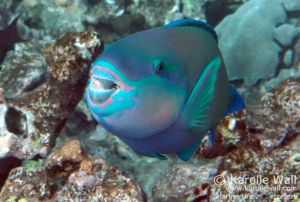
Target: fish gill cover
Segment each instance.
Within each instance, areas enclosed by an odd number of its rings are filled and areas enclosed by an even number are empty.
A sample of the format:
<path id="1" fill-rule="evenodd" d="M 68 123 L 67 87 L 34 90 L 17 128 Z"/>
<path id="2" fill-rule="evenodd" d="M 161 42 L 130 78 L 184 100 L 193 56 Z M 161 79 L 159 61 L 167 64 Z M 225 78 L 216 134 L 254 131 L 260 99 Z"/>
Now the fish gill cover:
<path id="1" fill-rule="evenodd" d="M 195 201 L 266 200 L 296 201 L 300 191 L 300 110 L 300 80 L 300 43 L 299 36 L 300 14 L 300 0 L 169 0 L 165 1 L 127 0 L 69 0 L 52 0 L 48 1 L 26 0 L 1 0 L 0 4 L 0 42 L 1 46 L 0 83 L 0 201 L 183 201 Z M 184 162 L 172 155 L 167 155 L 168 159 L 164 160 L 142 156 L 137 154 L 117 137 L 113 135 L 96 122 L 86 104 L 83 95 L 86 82 L 89 78 L 89 67 L 96 57 L 109 56 L 106 52 L 101 53 L 105 41 L 105 49 L 118 40 L 140 31 L 163 26 L 175 20 L 185 18 L 199 20 L 210 23 L 215 29 L 218 36 L 218 43 L 230 83 L 236 87 L 246 103 L 246 109 L 229 115 L 219 120 L 214 132 L 214 138 L 209 138 L 208 133 L 203 137 L 200 147 L 196 146 L 189 161 Z M 195 81 L 199 78 L 191 74 L 187 80 L 182 73 L 175 77 L 169 77 L 171 82 L 184 86 L 184 80 Z M 164 68 L 168 69 L 169 63 L 150 60 L 155 63 L 153 70 L 159 72 Z M 1 35 L 13 24 L 13 33 Z M 160 46 L 153 53 L 166 50 L 168 46 Z M 138 49 L 137 53 L 144 54 L 149 49 Z M 184 54 L 180 52 L 173 60 L 183 58 Z M 180 157 L 190 157 L 190 149 Z M 166 45 L 172 38 L 160 39 Z M 99 80 L 106 83 L 106 88 L 111 87 L 111 82 Z M 142 42 L 148 47 L 156 43 Z M 197 53 L 186 52 L 189 57 Z M 18 36 L 23 40 L 15 40 L 14 36 Z M 174 39 L 171 44 L 177 43 L 183 45 Z M 163 146 L 169 142 L 160 141 Z M 165 95 L 157 93 L 157 97 Z"/>

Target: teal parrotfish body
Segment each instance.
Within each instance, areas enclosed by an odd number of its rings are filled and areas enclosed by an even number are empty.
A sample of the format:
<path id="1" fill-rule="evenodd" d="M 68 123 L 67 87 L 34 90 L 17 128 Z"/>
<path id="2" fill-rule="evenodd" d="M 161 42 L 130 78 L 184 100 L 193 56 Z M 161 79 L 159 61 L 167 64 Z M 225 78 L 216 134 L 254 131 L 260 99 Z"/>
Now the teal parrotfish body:
<path id="1" fill-rule="evenodd" d="M 207 131 L 210 131 L 211 140 L 213 140 L 214 130 L 220 120 L 226 115 L 244 108 L 244 103 L 236 90 L 229 84 L 222 56 L 218 47 L 216 34 L 210 26 L 203 22 L 190 19 L 175 20 L 167 25 L 132 34 L 109 45 L 93 64 L 90 81 L 87 88 L 86 98 L 89 107 L 96 120 L 105 128 L 130 146 L 136 153 L 153 157 L 164 159 L 164 154 L 175 153 L 183 160 L 187 160 L 195 153 Z"/>

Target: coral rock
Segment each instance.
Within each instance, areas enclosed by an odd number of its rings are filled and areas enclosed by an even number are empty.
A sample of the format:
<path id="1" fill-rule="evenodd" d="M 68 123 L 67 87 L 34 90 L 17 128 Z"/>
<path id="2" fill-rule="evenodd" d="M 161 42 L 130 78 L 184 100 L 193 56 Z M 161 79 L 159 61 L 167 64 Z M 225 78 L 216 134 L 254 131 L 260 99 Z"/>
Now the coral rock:
<path id="1" fill-rule="evenodd" d="M 274 33 L 274 37 L 281 45 L 285 46 L 289 46 L 292 42 L 299 34 L 299 33 L 298 29 L 294 26 L 290 24 L 284 24 L 275 29 Z"/>
<path id="2" fill-rule="evenodd" d="M 15 46 L 15 50 L 10 52 L 7 55 L 5 59 L 1 64 L 0 79 L 0 85 L 5 91 L 5 97 L 14 98 L 19 97 L 41 85 L 46 80 L 47 74 L 47 66 L 44 58 L 42 54 L 42 45 L 39 41 L 29 42 L 16 44 Z"/>
<path id="3" fill-rule="evenodd" d="M 219 124 L 216 131 L 216 136 L 214 145 L 211 145 L 208 140 L 208 138 L 205 138 L 199 149 L 196 153 L 196 158 L 198 157 L 213 158 L 218 156 L 222 156 L 226 154 L 237 147 L 238 144 L 244 144 L 245 139 L 249 142 L 248 134 L 249 136 L 249 130 L 252 130 L 248 126 L 246 122 L 247 114 L 245 110 L 243 110 L 230 115 L 225 117 Z"/>
<path id="4" fill-rule="evenodd" d="M 50 38 L 54 39 L 68 32 L 81 32 L 85 30 L 84 22 L 86 19 L 86 13 L 87 9 L 85 4 L 80 0 L 65 1 L 61 0 L 46 1 L 28 0 L 22 2 L 17 8 L 17 13 L 22 13 L 21 19 L 25 21 L 21 24 L 25 39 L 26 38 L 34 38 L 46 40 Z"/>
<path id="5" fill-rule="evenodd" d="M 2 188 L 0 195 L 0 201 L 10 201 L 7 199 L 13 198 L 17 199 L 14 201 L 20 201 L 21 199 L 25 199 L 31 201 L 42 201 L 47 198 L 51 197 L 51 186 L 48 181 L 45 169 L 44 168 L 32 169 L 27 168 L 23 167 L 19 167 L 12 170 L 5 184 Z"/>
<path id="6" fill-rule="evenodd" d="M 66 143 L 60 150 L 52 152 L 47 158 L 47 160 L 45 164 L 45 167 L 49 175 L 53 178 L 62 179 L 63 177 L 67 177 L 71 172 L 77 170 L 80 166 L 80 164 L 87 156 L 83 150 L 82 149 L 79 142 L 75 140 Z"/>
<path id="7" fill-rule="evenodd" d="M 244 196 L 253 197 L 258 200 L 270 200 L 273 195 L 286 195 L 295 198 L 299 192 L 300 183 L 299 179 L 290 184 L 284 184 L 290 189 L 279 189 L 275 187 L 279 184 L 274 179 L 281 176 L 288 177 L 295 176 L 299 176 L 300 166 L 299 162 L 300 140 L 299 132 L 300 108 L 300 78 L 289 79 L 283 82 L 275 89 L 264 95 L 259 106 L 254 109 L 248 109 L 245 119 L 240 120 L 243 125 L 243 129 L 239 131 L 240 135 L 236 135 L 234 130 L 229 130 L 231 124 L 227 125 L 223 125 L 220 131 L 222 134 L 231 133 L 233 137 L 240 137 L 232 149 L 225 153 L 217 173 L 223 180 L 219 183 L 214 183 L 211 188 L 210 197 L 211 201 L 220 200 L 229 200 L 229 198 L 220 198 L 228 196 L 236 196 L 240 199 Z M 230 176 L 245 178 L 255 178 L 260 177 L 268 179 L 266 184 L 252 184 L 248 181 L 244 183 L 247 188 L 241 191 L 241 185 L 231 180 Z M 276 189 L 275 191 L 263 191 L 260 193 L 255 189 L 250 189 L 255 186 L 272 187 Z M 214 147 L 217 151 L 218 146 Z"/>
<path id="8" fill-rule="evenodd" d="M 296 0 L 283 0 L 284 5 L 286 9 L 287 10 L 291 12 L 292 11 L 300 11 L 300 2 Z"/>
<path id="9" fill-rule="evenodd" d="M 73 140 L 68 142 L 60 149 L 50 154 L 47 159 L 44 167 L 34 168 L 19 167 L 12 170 L 0 194 L 0 200 L 4 201 L 11 198 L 28 200 L 29 201 L 110 201 L 112 202 L 116 201 L 141 202 L 146 200 L 143 192 L 136 182 L 119 170 L 109 165 L 103 159 L 93 159 L 84 152 L 78 140 Z"/>
<path id="10" fill-rule="evenodd" d="M 274 149 L 274 148 L 279 147 L 291 138 L 298 134 L 297 133 L 299 126 L 300 112 L 299 108 L 300 104 L 299 99 L 300 101 L 300 88 L 299 87 L 300 81 L 299 77 L 298 79 L 289 79 L 281 83 L 279 87 L 271 91 L 263 96 L 261 105 L 254 110 L 250 113 L 248 119 L 250 124 L 255 128 L 262 128 L 264 132 L 256 134 L 256 137 L 259 139 L 264 150 L 267 153 Z"/>
<path id="11" fill-rule="evenodd" d="M 234 80 L 243 79 L 247 85 L 254 85 L 260 79 L 266 79 L 275 76 L 277 66 L 279 63 L 279 54 L 282 49 L 273 39 L 274 31 L 279 23 L 280 24 L 286 23 L 287 19 L 287 14 L 280 0 L 251 0 L 242 5 L 235 13 L 225 18 L 216 28 L 219 38 L 219 46 L 223 55 L 227 67 L 229 79 Z"/>
<path id="12" fill-rule="evenodd" d="M 287 66 L 291 66 L 293 63 L 293 58 L 294 54 L 292 50 L 287 50 L 284 55 L 283 59 L 283 63 Z"/>
<path id="13" fill-rule="evenodd" d="M 207 22 L 212 25 L 214 26 L 218 24 L 223 18 L 237 10 L 240 6 L 244 4 L 247 0 L 206 0 L 203 6 Z"/>
<path id="14" fill-rule="evenodd" d="M 94 201 L 92 200 L 101 201 L 125 201 L 136 202 L 145 201 L 144 196 L 142 191 L 137 184 L 123 173 L 115 168 L 106 164 L 103 160 L 99 159 L 92 161 L 82 161 L 81 167 L 78 171 L 74 172 L 69 176 L 68 180 L 62 190 L 56 193 L 56 198 L 60 200 L 57 201 L 64 201 L 70 199 L 77 201 L 83 200 L 84 201 Z"/>
<path id="15" fill-rule="evenodd" d="M 181 164 L 175 165 L 169 170 L 161 175 L 156 184 L 153 190 L 153 197 L 154 201 L 161 202 L 170 201 L 182 202 L 187 201 L 191 201 L 196 198 L 200 198 L 207 201 L 208 197 L 209 184 L 212 183 L 212 177 L 215 172 L 218 165 L 218 160 L 214 160 L 210 163 L 207 163 L 206 165 L 198 167 L 186 164 L 187 165 Z"/>
<path id="16" fill-rule="evenodd" d="M 299 89 L 300 79 L 289 79 L 281 83 L 281 85 L 267 93 L 263 96 L 260 104 L 254 109 L 247 109 L 247 111 L 238 112 L 224 118 L 217 127 L 216 143 L 211 147 L 206 139 L 197 152 L 195 157 L 199 156 L 209 158 L 226 155 L 228 153 L 241 147 L 251 145 L 254 150 L 260 152 L 267 153 L 280 146 L 296 135 L 298 130 L 300 117 L 300 87 Z"/>
<path id="17" fill-rule="evenodd" d="M 74 109 L 83 96 L 88 77 L 90 66 L 93 59 L 103 51 L 103 44 L 98 35 L 94 32 L 84 32 L 82 33 L 71 33 L 67 34 L 53 44 L 49 46 L 45 49 L 45 58 L 50 67 L 47 81 L 37 89 L 21 97 L 0 105 L 0 111 L 6 116 L 1 116 L 2 118 L 0 125 L 1 129 L 0 136 L 0 141 L 3 145 L 0 149 L 1 158 L 8 156 L 13 156 L 22 159 L 30 159 L 37 155 L 45 156 L 53 144 L 56 137 L 64 125 L 68 116 Z"/>
<path id="18" fill-rule="evenodd" d="M 286 196 L 291 197 L 291 199 L 297 198 L 297 194 L 300 190 L 300 183 L 299 178 L 289 183 L 278 183 L 277 179 L 284 177 L 292 179 L 293 176 L 299 176 L 300 166 L 295 160 L 295 155 L 299 154 L 299 149 L 300 139 L 299 137 L 289 145 L 273 151 L 272 153 L 263 155 L 251 147 L 251 145 L 234 151 L 225 156 L 224 159 L 219 168 L 219 178 L 224 179 L 221 182 L 213 184 L 210 193 L 210 198 L 213 202 L 221 199 L 226 200 L 230 200 L 221 197 L 236 196 L 234 197 L 241 199 L 244 197 L 248 197 L 249 201 L 252 198 L 261 201 L 271 201 L 272 197 L 277 196 Z M 246 178 L 258 179 L 263 178 L 267 179 L 267 183 L 262 183 L 258 181 L 255 183 L 250 183 L 248 179 L 245 183 L 237 183 L 233 180 L 230 180 L 230 176 L 236 177 L 236 179 L 241 178 L 245 179 Z M 288 187 L 286 188 L 278 188 L 278 184 L 282 187 Z M 241 187 L 247 187 L 247 189 L 241 189 Z M 256 187 L 262 187 L 259 189 Z"/>

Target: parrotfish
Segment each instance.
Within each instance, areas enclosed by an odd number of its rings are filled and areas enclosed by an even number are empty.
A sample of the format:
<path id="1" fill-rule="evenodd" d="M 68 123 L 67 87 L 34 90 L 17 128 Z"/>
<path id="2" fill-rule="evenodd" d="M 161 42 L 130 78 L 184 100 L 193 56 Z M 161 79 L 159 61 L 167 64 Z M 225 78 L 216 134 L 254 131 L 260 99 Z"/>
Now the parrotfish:
<path id="1" fill-rule="evenodd" d="M 198 148 L 206 134 L 210 132 L 210 142 L 214 141 L 214 131 L 220 120 L 225 116 L 236 111 L 242 110 L 245 106 L 241 96 L 228 80 L 224 62 L 218 46 L 217 35 L 211 26 L 204 22 L 191 19 L 180 19 L 161 27 L 158 27 L 132 34 L 107 46 L 104 51 L 94 62 L 92 66 L 90 79 L 86 93 L 86 99 L 89 107 L 95 119 L 106 129 L 131 147 L 136 153 L 161 159 L 166 159 L 165 154 L 176 153 L 180 159 L 185 161 L 191 158 Z"/>

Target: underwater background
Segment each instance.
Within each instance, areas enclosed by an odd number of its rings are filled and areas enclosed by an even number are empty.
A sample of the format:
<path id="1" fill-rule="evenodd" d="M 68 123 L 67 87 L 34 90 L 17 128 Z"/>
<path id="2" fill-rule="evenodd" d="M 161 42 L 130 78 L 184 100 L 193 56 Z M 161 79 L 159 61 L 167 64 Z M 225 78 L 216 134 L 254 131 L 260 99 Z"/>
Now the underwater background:
<path id="1" fill-rule="evenodd" d="M 300 0 L 98 0 L 0 0 L 0 200 L 9 202 L 18 201 L 106 201 L 110 202 L 127 201 L 167 201 L 171 202 L 192 201 L 231 201 L 235 200 L 254 201 L 300 201 L 300 195 Z M 246 109 L 226 117 L 218 125 L 215 145 L 210 146 L 207 137 L 191 160 L 184 162 L 171 156 L 165 161 L 138 155 L 120 140 L 103 129 L 93 118 L 83 98 L 91 63 L 103 50 L 104 46 L 132 33 L 167 24 L 174 19 L 189 18 L 207 21 L 215 28 L 218 36 L 218 43 L 226 65 L 229 78 L 242 95 L 246 103 Z"/>

